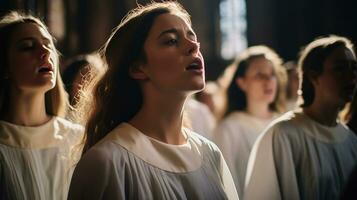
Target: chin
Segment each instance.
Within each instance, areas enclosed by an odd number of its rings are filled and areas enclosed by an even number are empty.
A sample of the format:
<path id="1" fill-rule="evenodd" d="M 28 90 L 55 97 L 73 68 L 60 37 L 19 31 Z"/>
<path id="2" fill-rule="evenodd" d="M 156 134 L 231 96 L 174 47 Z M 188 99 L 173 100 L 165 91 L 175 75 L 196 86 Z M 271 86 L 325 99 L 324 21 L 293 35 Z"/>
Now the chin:
<path id="1" fill-rule="evenodd" d="M 196 85 L 196 90 L 199 91 L 203 90 L 205 87 L 205 82 L 204 81 Z"/>
<path id="2" fill-rule="evenodd" d="M 205 83 L 204 79 L 200 78 L 201 79 L 196 79 L 191 82 L 191 87 L 195 89 L 196 90 L 200 90 L 204 89 L 205 85 Z"/>
<path id="3" fill-rule="evenodd" d="M 191 86 L 184 89 L 184 91 L 189 92 L 187 93 L 193 94 L 199 92 L 203 90 L 205 85 L 203 84 L 204 85 L 200 84 L 202 85 L 198 85 L 192 86 L 191 84 Z"/>
<path id="4" fill-rule="evenodd" d="M 43 88 L 46 92 L 54 88 L 55 87 L 55 83 L 50 82 L 50 83 L 45 84 L 40 88 Z"/>
<path id="5" fill-rule="evenodd" d="M 265 98 L 264 98 L 266 102 L 270 103 L 269 104 L 274 102 L 275 98 L 275 96 L 265 96 Z"/>

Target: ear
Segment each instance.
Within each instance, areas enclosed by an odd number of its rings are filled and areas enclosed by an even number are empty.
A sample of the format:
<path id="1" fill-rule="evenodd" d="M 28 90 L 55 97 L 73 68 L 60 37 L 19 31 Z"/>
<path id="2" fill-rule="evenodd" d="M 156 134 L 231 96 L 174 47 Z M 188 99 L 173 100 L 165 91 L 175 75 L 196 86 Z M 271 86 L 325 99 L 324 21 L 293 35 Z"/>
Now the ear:
<path id="1" fill-rule="evenodd" d="M 129 69 L 129 73 L 130 77 L 136 80 L 147 80 L 148 78 L 147 74 L 146 74 L 142 64 L 136 63 L 134 63 Z"/>
<path id="2" fill-rule="evenodd" d="M 246 91 L 247 86 L 246 83 L 245 79 L 240 77 L 237 77 L 235 80 L 236 83 L 239 88 L 241 88 L 242 91 Z"/>

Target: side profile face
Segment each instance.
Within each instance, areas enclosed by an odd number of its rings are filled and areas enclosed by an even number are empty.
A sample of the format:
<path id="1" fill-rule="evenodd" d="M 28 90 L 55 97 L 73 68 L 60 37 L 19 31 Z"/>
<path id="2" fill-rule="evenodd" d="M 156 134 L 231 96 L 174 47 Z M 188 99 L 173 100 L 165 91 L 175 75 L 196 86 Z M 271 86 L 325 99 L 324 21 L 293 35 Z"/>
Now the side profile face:
<path id="1" fill-rule="evenodd" d="M 188 24 L 181 18 L 173 14 L 166 13 L 160 15 L 155 19 L 144 45 L 144 49 L 146 57 L 146 62 L 141 67 L 144 77 L 140 77 L 141 79 L 145 79 L 144 86 L 162 92 L 188 92 L 197 91 L 203 89 L 205 84 L 204 67 L 204 61 L 201 53 L 199 49 L 199 44 L 196 35 L 189 24 Z"/>
<path id="2" fill-rule="evenodd" d="M 51 37 L 48 32 L 38 25 L 34 23 L 25 23 L 17 25 L 17 26 L 12 34 L 8 51 L 7 59 L 7 67 L 12 87 L 17 89 L 19 91 L 30 92 L 39 91 L 46 92 L 55 86 L 57 70 L 55 65 L 56 59 L 55 49 Z"/>
<path id="3" fill-rule="evenodd" d="M 323 99 L 324 101 L 328 101 L 332 104 L 344 105 L 346 103 L 352 100 L 352 98 L 356 89 L 357 64 L 355 55 L 347 48 L 343 47 L 339 47 L 334 50 L 326 59 L 324 62 L 324 68 L 322 74 L 317 76 L 312 82 L 314 86 L 315 92 L 315 99 Z"/>
<path id="4" fill-rule="evenodd" d="M 288 83 L 287 87 L 289 87 L 289 92 L 290 92 L 289 96 L 292 98 L 297 98 L 298 94 L 297 93 L 299 89 L 299 78 L 298 73 L 296 69 L 294 69 L 288 72 Z"/>
<path id="5" fill-rule="evenodd" d="M 237 83 L 240 88 L 246 93 L 247 102 L 258 102 L 265 103 L 269 104 L 273 102 L 277 93 L 277 78 L 275 74 L 273 63 L 269 60 L 263 57 L 259 57 L 252 60 L 249 65 L 243 78 L 237 78 Z"/>

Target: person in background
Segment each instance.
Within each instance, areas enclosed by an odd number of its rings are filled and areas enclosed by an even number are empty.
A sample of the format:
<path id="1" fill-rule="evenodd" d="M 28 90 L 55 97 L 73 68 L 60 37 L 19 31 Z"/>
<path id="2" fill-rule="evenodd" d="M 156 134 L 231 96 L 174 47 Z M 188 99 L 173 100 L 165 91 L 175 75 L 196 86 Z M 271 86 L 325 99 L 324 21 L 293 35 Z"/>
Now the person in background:
<path id="1" fill-rule="evenodd" d="M 225 91 L 218 85 L 217 81 L 207 81 L 204 89 L 196 94 L 195 97 L 198 101 L 203 103 L 208 106 L 209 109 L 214 116 L 214 118 L 216 122 L 221 120 L 225 112 Z"/>
<path id="2" fill-rule="evenodd" d="M 13 11 L 0 19 L 0 150 L 0 199 L 27 199 L 46 200 L 50 199 L 59 200 L 67 199 L 69 186 L 74 167 L 81 154 L 80 142 L 82 138 L 84 129 L 80 126 L 64 119 L 68 106 L 67 95 L 65 91 L 59 74 L 58 55 L 51 36 L 43 23 L 37 18 Z"/>
<path id="3" fill-rule="evenodd" d="M 297 108 L 299 103 L 298 100 L 299 94 L 298 96 L 299 88 L 299 79 L 298 75 L 297 64 L 293 61 L 289 61 L 284 64 L 285 68 L 286 68 L 287 74 L 288 79 L 286 87 L 286 110 L 288 111 L 293 110 Z"/>
<path id="4" fill-rule="evenodd" d="M 114 31 L 104 46 L 104 57 L 108 66 L 108 70 L 95 86 L 89 120 L 86 126 L 85 152 L 75 170 L 69 192 L 69 199 L 214 199 L 238 199 L 231 175 L 218 147 L 213 143 L 183 126 L 183 113 L 185 101 L 194 93 L 203 89 L 205 84 L 204 69 L 204 63 L 195 32 L 192 29 L 189 14 L 176 2 L 150 3 L 131 10 Z"/>
<path id="5" fill-rule="evenodd" d="M 193 97 L 192 97 L 188 99 L 187 100 L 185 104 L 185 111 L 187 122 L 190 126 L 189 127 L 195 132 L 200 134 L 208 139 L 211 139 L 211 134 L 214 128 L 215 128 L 216 122 L 215 118 L 213 114 L 206 104 L 203 103 L 197 100 Z"/>
<path id="6" fill-rule="evenodd" d="M 326 200 L 339 198 L 343 189 L 357 162 L 357 138 L 352 131 L 338 121 L 338 114 L 347 102 L 351 101 L 356 89 L 357 68 L 356 57 L 352 44 L 347 38 L 336 36 L 329 36 L 314 40 L 302 51 L 298 65 L 300 69 L 301 87 L 303 102 L 301 110 L 291 111 L 285 114 L 271 125 L 253 147 L 248 166 L 244 196 L 245 199 L 287 199 L 294 200 L 303 199 Z"/>
<path id="7" fill-rule="evenodd" d="M 282 65 L 282 61 L 278 55 L 271 49 L 265 46 L 252 46 L 247 49 L 238 56 L 235 62 L 236 70 L 228 88 L 228 108 L 226 116 L 217 126 L 214 132 L 213 140 L 221 150 L 226 160 L 232 174 L 239 195 L 242 199 L 247 164 L 251 148 L 258 137 L 268 124 L 282 112 L 284 108 L 284 97 L 286 78 L 285 70 Z"/>
<path id="8" fill-rule="evenodd" d="M 105 71 L 104 65 L 99 55 L 95 53 L 89 54 L 76 56 L 68 61 L 62 76 L 65 87 L 69 95 L 69 101 L 71 105 L 75 107 L 79 100 L 81 90 L 84 85 L 88 85 L 86 82 L 92 81 L 94 77 L 99 76 L 99 77 L 103 75 Z"/>

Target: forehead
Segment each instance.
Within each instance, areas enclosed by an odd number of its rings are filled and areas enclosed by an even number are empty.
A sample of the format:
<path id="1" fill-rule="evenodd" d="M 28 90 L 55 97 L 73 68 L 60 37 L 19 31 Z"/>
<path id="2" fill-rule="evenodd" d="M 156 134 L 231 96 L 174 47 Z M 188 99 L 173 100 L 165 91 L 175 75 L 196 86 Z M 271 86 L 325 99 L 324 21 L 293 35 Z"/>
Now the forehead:
<path id="1" fill-rule="evenodd" d="M 25 23 L 17 25 L 14 31 L 11 36 L 12 43 L 13 42 L 20 40 L 24 38 L 44 38 L 49 40 L 52 41 L 51 38 L 50 34 L 43 28 L 39 25 L 35 23 Z"/>
<path id="2" fill-rule="evenodd" d="M 154 22 L 149 33 L 149 37 L 152 36 L 159 36 L 162 31 L 174 28 L 180 30 L 187 31 L 192 30 L 191 26 L 185 20 L 179 16 L 174 14 L 169 13 L 165 13 L 160 15 L 154 20 Z"/>
<path id="3" fill-rule="evenodd" d="M 258 57 L 251 60 L 248 67 L 247 71 L 269 71 L 273 70 L 274 67 L 272 62 L 266 58 L 262 56 L 263 57 Z"/>

